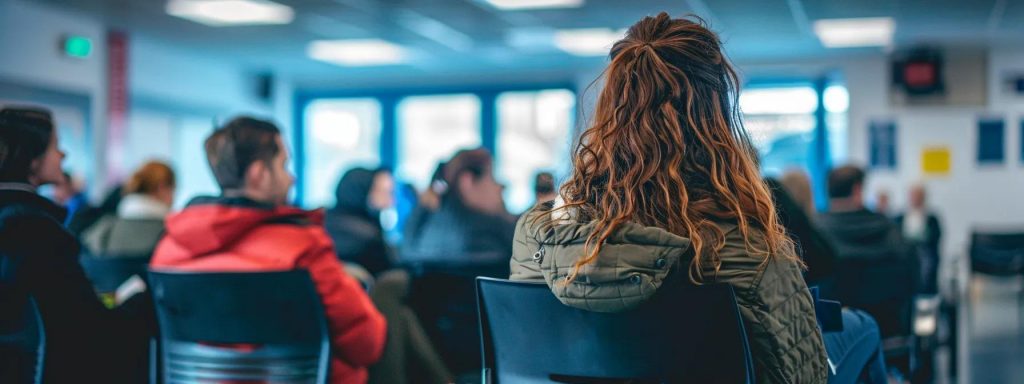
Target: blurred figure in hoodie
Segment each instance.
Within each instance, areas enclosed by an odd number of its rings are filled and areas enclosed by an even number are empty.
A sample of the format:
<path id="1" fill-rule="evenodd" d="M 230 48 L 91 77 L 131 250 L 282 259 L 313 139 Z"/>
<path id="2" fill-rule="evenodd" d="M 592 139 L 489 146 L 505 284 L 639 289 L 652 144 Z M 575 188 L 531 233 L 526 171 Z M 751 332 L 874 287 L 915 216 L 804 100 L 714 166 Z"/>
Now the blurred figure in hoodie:
<path id="1" fill-rule="evenodd" d="M 384 348 L 386 336 L 386 322 L 358 282 L 347 274 L 335 254 L 332 241 L 325 231 L 323 211 L 305 211 L 285 204 L 294 180 L 286 168 L 288 153 L 278 128 L 272 123 L 248 117 L 238 117 L 214 132 L 205 142 L 205 150 L 213 173 L 222 191 L 221 197 L 203 197 L 193 200 L 183 211 L 168 218 L 165 237 L 158 246 L 151 262 L 152 269 L 197 272 L 308 270 L 323 304 L 331 339 L 330 382 L 335 384 L 366 383 L 368 367 L 379 359 Z"/>

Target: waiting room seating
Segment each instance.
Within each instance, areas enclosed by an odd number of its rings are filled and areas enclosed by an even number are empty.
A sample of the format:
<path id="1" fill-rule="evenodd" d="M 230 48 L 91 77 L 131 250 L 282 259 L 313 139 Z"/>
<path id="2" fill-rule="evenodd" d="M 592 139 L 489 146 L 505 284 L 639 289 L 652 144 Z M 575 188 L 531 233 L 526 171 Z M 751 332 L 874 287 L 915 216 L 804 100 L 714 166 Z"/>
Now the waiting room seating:
<path id="1" fill-rule="evenodd" d="M 318 295 L 306 270 L 253 273 L 179 273 L 151 271 L 149 275 L 161 333 L 161 367 L 165 384 L 204 382 L 258 382 L 325 383 L 328 376 L 329 340 L 323 311 Z"/>
<path id="2" fill-rule="evenodd" d="M 479 278 L 477 282 L 482 345 L 484 360 L 483 376 L 486 383 L 753 383 L 752 359 L 732 287 L 728 285 L 680 285 L 676 288 L 663 287 L 653 299 L 633 310 L 620 313 L 600 313 L 581 310 L 564 305 L 556 299 L 546 284 Z"/>
<path id="3" fill-rule="evenodd" d="M 480 276 L 498 278 L 506 278 L 509 274 L 509 264 L 507 259 L 501 263 L 478 264 L 474 263 L 420 263 L 404 265 L 410 276 L 407 303 L 419 319 L 425 331 L 450 371 L 457 376 L 479 372 L 481 361 L 479 345 L 479 324 L 477 320 L 477 302 L 475 290 L 475 279 Z"/>
<path id="4" fill-rule="evenodd" d="M 1024 232 L 1003 232 L 973 231 L 971 238 L 970 249 L 971 269 L 976 272 L 997 276 L 1005 276 L 1024 275 Z"/>

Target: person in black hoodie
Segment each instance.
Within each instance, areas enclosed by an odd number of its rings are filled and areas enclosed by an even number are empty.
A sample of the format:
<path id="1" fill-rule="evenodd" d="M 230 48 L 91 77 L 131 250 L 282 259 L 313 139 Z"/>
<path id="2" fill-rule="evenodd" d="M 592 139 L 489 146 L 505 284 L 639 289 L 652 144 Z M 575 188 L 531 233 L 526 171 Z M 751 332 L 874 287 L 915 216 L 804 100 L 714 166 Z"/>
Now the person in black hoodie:
<path id="1" fill-rule="evenodd" d="M 343 175 L 336 189 L 336 206 L 327 211 L 325 223 L 327 231 L 333 239 L 338 257 L 343 261 L 359 264 L 374 276 L 391 268 L 390 252 L 385 240 L 380 221 L 380 211 L 391 207 L 394 203 L 394 181 L 389 171 L 383 168 L 373 171 L 363 168 L 354 168 Z"/>
<path id="2" fill-rule="evenodd" d="M 16 322 L 23 313 L 28 298 L 35 301 L 42 319 L 45 341 L 43 383 L 97 382 L 131 382 L 140 380 L 138 369 L 143 368 L 145 350 L 132 349 L 141 346 L 134 341 L 145 340 L 152 328 L 151 305 L 146 295 L 136 295 L 116 309 L 110 310 L 101 303 L 78 262 L 80 244 L 62 225 L 66 215 L 64 210 L 36 193 L 37 187 L 59 181 L 62 176 L 61 165 L 64 155 L 58 148 L 58 141 L 51 115 L 47 110 L 31 108 L 7 108 L 0 111 L 0 267 L 0 324 L 8 325 Z M 0 370 L 0 382 L 12 382 L 19 368 L 3 363 Z M 7 356 L 0 356 L 0 360 L 7 361 Z"/>

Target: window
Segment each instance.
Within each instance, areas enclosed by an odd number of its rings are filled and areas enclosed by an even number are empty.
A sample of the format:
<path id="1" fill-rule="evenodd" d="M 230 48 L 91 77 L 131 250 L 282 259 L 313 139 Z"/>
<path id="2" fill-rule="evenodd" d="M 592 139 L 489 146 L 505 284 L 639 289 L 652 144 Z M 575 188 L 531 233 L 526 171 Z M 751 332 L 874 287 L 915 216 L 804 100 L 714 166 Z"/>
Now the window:
<path id="1" fill-rule="evenodd" d="M 398 124 L 398 164 L 395 174 L 399 180 L 409 182 L 421 190 L 427 187 L 433 172 L 439 162 L 448 160 L 459 149 L 481 147 L 481 103 L 479 97 L 470 93 L 449 95 L 410 96 L 400 101 L 397 106 Z"/>
<path id="2" fill-rule="evenodd" d="M 831 85 L 825 88 L 823 96 L 823 102 L 826 112 L 826 122 L 828 129 L 829 152 L 832 164 L 843 164 L 849 161 L 848 138 L 848 121 L 849 95 L 846 87 L 842 85 Z"/>
<path id="3" fill-rule="evenodd" d="M 307 207 L 317 207 L 334 205 L 334 193 L 337 183 L 346 170 L 356 167 L 374 168 L 380 165 L 381 105 L 376 99 L 367 98 L 357 99 L 323 99 L 312 102 L 306 108 L 303 146 L 305 153 L 303 187 L 304 195 L 302 201 Z"/>
<path id="4" fill-rule="evenodd" d="M 500 94 L 496 100 L 498 119 L 497 153 L 496 176 L 506 184 L 505 199 L 507 208 L 514 213 L 523 212 L 535 203 L 533 188 L 534 177 L 537 172 L 546 171 L 554 173 L 557 180 L 561 180 L 568 170 L 569 158 L 575 114 L 575 95 L 569 90 L 555 89 L 529 92 L 508 92 Z"/>
<path id="5" fill-rule="evenodd" d="M 744 116 L 744 124 L 761 157 L 761 169 L 764 176 L 776 176 L 791 168 L 808 169 L 812 155 L 814 134 L 816 124 L 814 114 L 818 106 L 816 90 L 809 86 L 791 86 L 772 88 L 752 88 L 743 92 L 740 96 L 740 106 Z"/>

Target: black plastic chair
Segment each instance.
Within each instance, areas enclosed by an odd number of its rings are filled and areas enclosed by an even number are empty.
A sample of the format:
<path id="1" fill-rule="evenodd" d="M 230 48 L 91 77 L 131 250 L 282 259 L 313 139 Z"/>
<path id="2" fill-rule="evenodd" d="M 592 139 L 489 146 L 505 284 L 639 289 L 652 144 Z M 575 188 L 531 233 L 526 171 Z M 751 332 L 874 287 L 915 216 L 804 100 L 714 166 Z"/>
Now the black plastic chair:
<path id="1" fill-rule="evenodd" d="M 971 267 L 973 271 L 994 276 L 1005 276 L 1024 275 L 1024 232 L 984 232 L 976 231 L 972 233 L 970 248 Z"/>
<path id="2" fill-rule="evenodd" d="M 17 316 L 10 318 L 4 317 L 4 322 L 0 326 L 0 382 L 15 384 L 35 384 L 42 383 L 44 368 L 45 344 L 45 335 L 40 314 L 34 300 L 30 298 L 25 301 L 23 306 L 24 310 Z"/>
<path id="3" fill-rule="evenodd" d="M 183 273 L 151 271 L 149 275 L 161 333 L 161 367 L 165 384 L 205 382 L 258 382 L 325 383 L 327 379 L 329 352 L 329 340 L 321 301 L 306 270 L 279 272 L 243 273 Z"/>
<path id="4" fill-rule="evenodd" d="M 82 255 L 79 260 L 87 276 L 98 293 L 105 294 L 114 293 L 118 287 L 132 276 L 137 275 L 142 278 L 146 277 L 149 261 L 149 257 L 121 257 L 99 258 L 88 255 Z"/>
<path id="5" fill-rule="evenodd" d="M 601 313 L 582 310 L 563 305 L 544 283 L 530 283 L 481 278 L 477 282 L 482 346 L 484 361 L 483 378 L 489 383 L 753 383 L 753 369 L 749 346 L 732 287 L 728 285 L 679 285 L 661 288 L 655 297 L 633 310 L 619 313 Z"/>
<path id="6" fill-rule="evenodd" d="M 479 345 L 479 323 L 477 317 L 477 304 L 475 281 L 476 277 L 509 277 L 509 264 L 506 257 L 506 262 L 481 264 L 465 263 L 426 263 L 406 264 L 405 269 L 410 273 L 410 283 L 407 304 L 415 312 L 431 342 L 443 359 L 449 370 L 457 376 L 468 374 L 475 376 L 482 366 Z"/>

